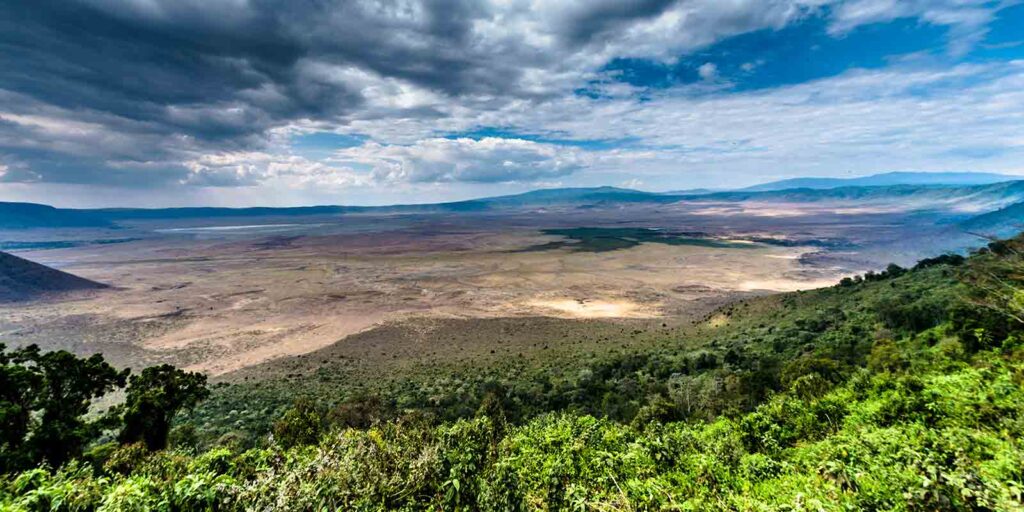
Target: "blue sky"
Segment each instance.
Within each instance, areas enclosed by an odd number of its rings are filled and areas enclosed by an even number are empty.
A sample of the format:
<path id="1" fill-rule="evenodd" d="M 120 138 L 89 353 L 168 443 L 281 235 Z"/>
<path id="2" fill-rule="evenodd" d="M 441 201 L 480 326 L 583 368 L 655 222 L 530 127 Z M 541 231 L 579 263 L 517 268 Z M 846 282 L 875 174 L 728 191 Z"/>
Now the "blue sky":
<path id="1" fill-rule="evenodd" d="M 441 201 L 558 186 L 620 185 L 650 190 L 738 186 L 796 176 L 852 176 L 899 170 L 936 171 L 969 170 L 1024 174 L 1024 4 L 966 0 L 578 1 L 331 1 L 300 3 L 266 0 L 66 0 L 12 1 L 0 8 L 0 198 L 73 206 L 374 204 Z"/>

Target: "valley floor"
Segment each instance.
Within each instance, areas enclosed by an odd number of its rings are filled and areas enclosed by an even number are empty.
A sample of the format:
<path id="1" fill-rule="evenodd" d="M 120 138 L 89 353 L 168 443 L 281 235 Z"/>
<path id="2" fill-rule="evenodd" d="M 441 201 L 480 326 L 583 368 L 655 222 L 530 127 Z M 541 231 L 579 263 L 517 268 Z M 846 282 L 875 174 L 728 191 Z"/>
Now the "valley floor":
<path id="1" fill-rule="evenodd" d="M 240 232 L 154 237 L 119 243 L 25 252 L 27 256 L 112 286 L 112 290 L 47 301 L 0 306 L 0 336 L 13 346 L 37 343 L 48 349 L 65 348 L 82 355 L 100 350 L 115 365 L 136 367 L 166 362 L 216 377 L 279 358 L 308 354 L 338 344 L 333 350 L 366 359 L 421 358 L 453 352 L 449 337 L 475 322 L 509 317 L 539 324 L 518 329 L 526 337 L 545 322 L 560 321 L 565 332 L 600 332 L 688 323 L 717 306 L 740 297 L 829 285 L 849 271 L 841 266 L 808 264 L 800 259 L 821 249 L 813 245 L 644 243 L 616 250 L 586 251 L 569 246 L 535 250 L 565 238 L 532 229 L 406 229 L 398 228 L 330 234 L 272 235 L 259 226 L 251 233 Z M 386 338 L 396 329 L 417 334 L 380 341 L 381 354 L 365 351 L 366 340 Z M 463 321 L 456 331 L 445 330 L 448 321 Z M 488 345 L 469 352 L 490 352 Z"/>

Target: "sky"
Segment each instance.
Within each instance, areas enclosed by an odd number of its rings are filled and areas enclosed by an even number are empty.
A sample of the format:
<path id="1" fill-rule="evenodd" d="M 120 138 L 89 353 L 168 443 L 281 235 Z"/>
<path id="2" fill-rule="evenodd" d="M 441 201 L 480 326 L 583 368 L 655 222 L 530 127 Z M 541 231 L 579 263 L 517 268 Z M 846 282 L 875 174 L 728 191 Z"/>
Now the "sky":
<path id="1" fill-rule="evenodd" d="M 653 191 L 735 187 L 800 176 L 852 177 L 891 171 L 980 171 L 1024 175 L 1024 4 L 1016 1 L 932 0 L 393 0 L 7 0 L 0 3 L 0 200 L 37 202 L 72 207 L 211 205 L 215 206 L 424 203 L 503 194 L 550 187 L 617 186 Z"/>

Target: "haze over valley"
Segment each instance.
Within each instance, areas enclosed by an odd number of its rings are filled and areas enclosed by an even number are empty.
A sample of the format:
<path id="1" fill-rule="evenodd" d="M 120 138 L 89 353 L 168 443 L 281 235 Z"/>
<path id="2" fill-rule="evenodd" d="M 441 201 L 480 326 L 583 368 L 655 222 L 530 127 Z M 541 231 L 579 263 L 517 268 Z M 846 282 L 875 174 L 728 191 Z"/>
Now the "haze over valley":
<path id="1" fill-rule="evenodd" d="M 49 215 L 35 215 L 36 228 L 9 215 L 2 249 L 110 286 L 106 289 L 7 303 L 0 327 L 7 342 L 89 354 L 99 350 L 119 366 L 135 367 L 166 362 L 221 378 L 248 367 L 307 354 L 329 347 L 370 364 L 384 357 L 418 361 L 450 357 L 450 329 L 474 331 L 476 321 L 517 317 L 524 322 L 561 320 L 568 330 L 586 331 L 598 323 L 621 327 L 683 326 L 736 298 L 830 286 L 843 277 L 882 269 L 889 263 L 909 265 L 929 255 L 965 251 L 984 242 L 981 236 L 1005 236 L 1019 227 L 1017 222 L 991 218 L 1024 202 L 1024 182 L 978 174 L 979 184 L 962 184 L 965 175 L 937 176 L 906 174 L 906 182 L 930 178 L 938 183 L 850 187 L 841 182 L 812 187 L 673 194 L 657 194 L 617 188 L 556 189 L 457 203 L 369 208 L 333 207 L 294 209 L 47 210 Z M 374 349 L 345 341 L 355 334 L 386 329 L 422 330 L 414 342 L 382 334 Z M 9 211 L 33 211 L 41 206 L 2 204 Z M 476 341 L 489 351 L 488 340 Z"/>

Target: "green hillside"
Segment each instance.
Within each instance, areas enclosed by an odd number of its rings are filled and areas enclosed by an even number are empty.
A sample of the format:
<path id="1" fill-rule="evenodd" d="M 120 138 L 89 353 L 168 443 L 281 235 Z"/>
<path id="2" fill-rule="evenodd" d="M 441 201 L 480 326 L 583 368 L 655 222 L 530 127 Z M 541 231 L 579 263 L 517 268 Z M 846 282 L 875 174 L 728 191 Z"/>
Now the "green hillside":
<path id="1" fill-rule="evenodd" d="M 624 348 L 474 366 L 416 368 L 359 386 L 345 379 L 342 365 L 274 382 L 220 386 L 192 414 L 178 414 L 168 449 L 152 449 L 121 434 L 119 443 L 101 427 L 73 460 L 59 468 L 7 461 L 11 473 L 0 482 L 0 509 L 22 510 L 1023 510 L 1024 476 L 1024 238 L 994 243 L 967 259 L 945 256 L 840 282 L 835 287 L 745 301 L 722 308 L 693 325 L 636 334 L 643 339 Z M 157 402 L 128 386 L 129 406 L 122 423 L 145 415 L 137 404 Z M 27 371 L 12 357 L 1 357 L 6 382 Z M 6 428 L 14 402 L 0 396 L 0 427 Z M 5 455 L 22 441 L 4 430 Z"/>

